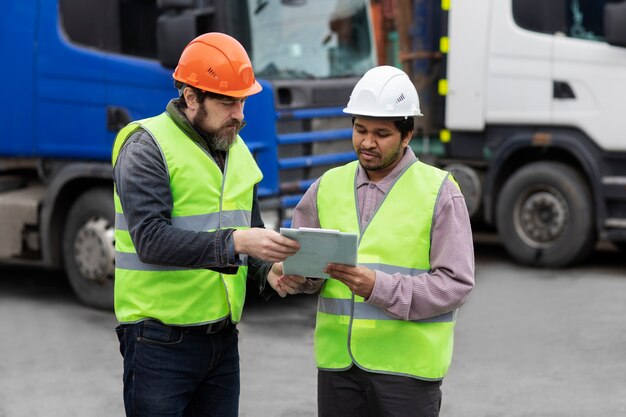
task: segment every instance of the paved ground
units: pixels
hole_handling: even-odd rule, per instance
[[[626,260],[619,254],[597,254],[584,266],[567,270],[537,270],[514,267],[496,251],[479,257],[477,272],[477,286],[470,300],[462,311],[457,325],[456,350],[452,368],[444,385],[444,416],[456,417],[537,416],[561,417],[626,416],[626,319]]]
[[[453,365],[444,385],[443,417],[547,416],[551,417],[626,416],[626,319],[626,260],[619,254],[598,253],[584,266],[566,270],[534,270],[513,265],[498,247],[485,246],[478,249],[476,290],[459,316]],[[106,417],[123,415],[121,397],[121,361],[113,331],[115,320],[112,313],[89,309],[78,304],[61,276],[40,270],[2,266],[0,273],[0,316],[2,323],[0,342],[0,417],[58,417],[81,416]],[[248,304],[240,330],[242,373],[241,417],[314,416],[316,385],[312,349],[315,297],[299,296],[286,300],[277,299],[266,303],[256,300]]]

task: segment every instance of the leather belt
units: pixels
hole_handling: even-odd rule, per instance
[[[156,320],[150,319],[146,321],[152,323],[156,325],[178,330],[182,332],[195,333],[200,333],[213,334],[218,333],[230,326],[233,326],[232,322],[229,317],[220,320],[215,322],[209,323],[203,325],[189,326],[185,326],[167,325],[161,322]]]
[[[183,330],[193,332],[206,333],[210,334],[217,333],[225,329],[231,322],[230,318],[226,318],[219,321],[197,326],[188,326],[182,327]]]

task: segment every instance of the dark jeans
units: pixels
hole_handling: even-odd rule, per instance
[[[199,416],[236,417],[238,413],[240,386],[240,378],[238,344],[238,331],[231,323],[218,333],[208,334],[193,328],[169,327],[155,321],[149,320],[135,324],[121,325],[116,328],[124,363],[124,403],[127,417],[162,416]]]
[[[425,381],[407,377],[366,372],[354,365],[350,369],[343,371],[318,371],[318,417],[438,417],[441,401],[441,381]]]

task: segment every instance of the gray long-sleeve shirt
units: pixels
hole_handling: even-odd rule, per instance
[[[232,233],[235,229],[222,229],[212,232],[199,232],[181,229],[171,225],[173,202],[167,168],[160,151],[154,139],[143,129],[139,129],[127,139],[120,152],[114,167],[114,180],[131,237],[139,257],[143,262],[156,264],[209,269],[224,273],[233,274],[241,264],[239,257],[235,254]],[[167,105],[167,111],[177,125],[205,152],[210,155],[223,170],[225,154],[211,149],[210,143],[195,130],[178,107],[176,99]],[[268,285],[268,292],[264,291],[267,273],[271,265],[248,256],[248,279],[254,280],[265,297],[272,293]],[[252,227],[264,227],[258,204],[255,186],[251,220]]]
[[[376,270],[376,281],[371,294],[366,302],[381,308],[392,317],[407,320],[417,320],[435,316],[454,310],[464,303],[474,285],[474,257],[472,233],[466,205],[462,194],[452,181],[446,179],[436,203],[431,236],[430,259],[431,271],[414,276],[398,274],[389,274]],[[370,181],[364,169],[359,166],[356,182],[357,192],[357,204],[362,231],[366,226],[404,168],[418,159],[409,147],[398,165],[383,179],[376,183]],[[295,209],[292,220],[292,227],[320,227],[317,206],[317,195],[319,179],[309,189]],[[311,284],[311,288],[320,287],[324,280],[320,280],[315,284]]]

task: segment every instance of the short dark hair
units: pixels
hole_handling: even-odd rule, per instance
[[[414,130],[414,117],[405,117],[407,118],[403,118],[394,120],[394,124],[401,134],[401,138],[404,139],[408,134]]]
[[[217,99],[231,99],[232,97],[216,93],[205,91],[195,87],[189,85],[175,79],[174,84],[175,88],[179,91],[179,97],[180,99],[179,104],[181,108],[187,108],[187,104],[183,94],[183,90],[187,87],[192,89],[199,103],[203,103],[206,98]]]
[[[391,117],[389,118],[384,117],[380,119],[386,120],[393,121],[394,125],[399,131],[401,135],[401,139],[404,139],[408,134],[414,130],[414,117],[411,116],[404,118]],[[355,120],[357,116],[352,116],[352,125],[354,125]],[[369,116],[363,116],[367,118]]]

